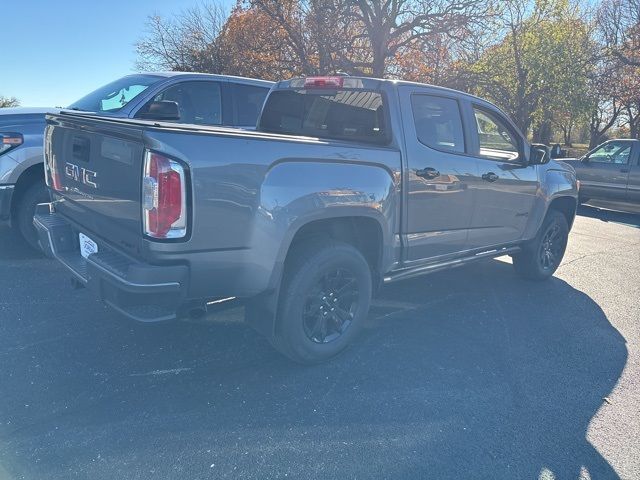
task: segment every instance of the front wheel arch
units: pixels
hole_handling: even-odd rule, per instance
[[[521,246],[520,252],[512,255],[513,267],[520,276],[527,279],[539,281],[544,280],[552,276],[560,265],[566,249],[569,232],[569,227],[564,214],[557,210],[551,208],[546,216],[535,237]],[[544,255],[548,255],[547,262],[554,262],[545,266]]]
[[[577,200],[573,197],[565,196],[553,198],[547,210],[545,217],[548,216],[551,211],[558,211],[564,215],[568,226],[571,230],[574,221],[578,204]]]

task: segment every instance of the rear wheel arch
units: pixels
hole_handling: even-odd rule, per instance
[[[380,276],[383,269],[383,262],[385,237],[382,225],[377,219],[371,216],[356,215],[354,216],[341,216],[307,221],[295,229],[288,244],[284,258],[284,264],[285,270],[292,253],[305,242],[338,241],[351,245],[360,251],[369,264],[374,276]]]
[[[318,243],[318,247],[332,242],[343,243],[353,246],[360,252],[367,262],[371,270],[374,293],[381,283],[384,260],[384,245],[386,241],[390,241],[385,234],[383,225],[379,219],[372,215],[360,214],[357,215],[333,216],[329,218],[315,218],[301,219],[298,224],[291,228],[282,243],[281,249],[276,260],[268,291],[251,299],[247,302],[246,317],[250,324],[257,330],[268,337],[272,337],[276,331],[277,325],[276,316],[282,288],[287,270],[296,258],[295,252],[305,248],[308,244]]]

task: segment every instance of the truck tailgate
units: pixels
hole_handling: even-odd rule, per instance
[[[142,239],[141,183],[144,155],[143,133],[144,125],[118,123],[105,119],[64,113],[47,116],[47,125],[45,135],[45,150],[47,174],[58,212],[72,219],[79,231],[118,246],[132,253],[139,253]]]

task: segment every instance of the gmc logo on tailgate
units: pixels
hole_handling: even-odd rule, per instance
[[[87,169],[71,163],[66,163],[65,169],[65,173],[66,177],[70,178],[85,185],[89,186],[93,188],[98,188],[96,181],[97,177],[97,172],[93,171]]]

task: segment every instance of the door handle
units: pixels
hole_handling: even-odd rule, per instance
[[[429,167],[425,167],[427,168],[416,170],[416,175],[423,178],[432,179],[436,178],[440,176],[440,172],[435,169],[436,168]]]
[[[629,169],[627,168],[621,168],[620,171],[622,173],[629,173]]]
[[[494,182],[498,180],[499,178],[499,176],[493,172],[489,172],[482,175],[482,179],[487,181],[490,182]]]

